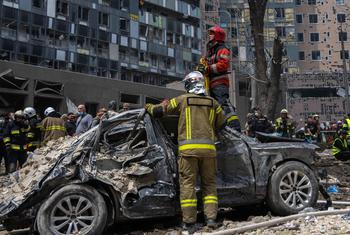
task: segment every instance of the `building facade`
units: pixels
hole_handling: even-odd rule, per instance
[[[298,46],[298,67],[300,73],[325,71],[332,72],[342,72],[342,57],[341,38],[343,38],[344,44],[344,56],[347,61],[349,58],[349,51],[350,43],[347,32],[349,28],[348,24],[350,20],[348,15],[349,9],[349,2],[344,0],[325,1],[307,0],[296,0],[295,20],[296,24],[296,34]]]
[[[199,59],[201,52],[200,10],[199,1],[181,0],[63,0],[0,0],[1,22],[0,55],[2,59],[57,69],[82,73],[109,78],[163,86],[170,81],[179,80],[186,73],[192,69]]]

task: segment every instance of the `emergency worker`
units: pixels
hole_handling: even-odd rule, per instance
[[[282,109],[280,113],[280,117],[275,120],[275,131],[283,137],[293,138],[291,137],[293,136],[295,129],[295,125],[292,118],[289,116],[288,115],[288,110],[286,109]]]
[[[347,115],[347,119],[346,117],[343,124],[343,129],[347,131],[348,139],[350,136],[350,113],[348,113]]]
[[[254,108],[253,110],[254,114],[250,115],[249,119],[247,121],[246,127],[248,136],[252,137],[256,137],[256,132],[271,133],[273,128],[273,127],[271,123],[266,116],[262,114],[262,111],[258,108]]]
[[[179,157],[178,162],[180,190],[180,201],[183,217],[183,229],[193,232],[197,214],[197,201],[195,188],[198,172],[201,178],[201,187],[203,199],[204,210],[207,226],[212,227],[216,226],[216,221],[218,201],[216,186],[216,149],[215,145],[216,133],[226,122],[224,113],[221,107],[216,100],[211,97],[205,95],[203,75],[199,71],[195,71],[188,74],[184,79],[185,87],[187,94],[179,96],[161,104],[157,105],[147,104],[145,108],[149,113],[155,117],[160,117],[166,114],[179,114],[178,133]]]
[[[344,161],[349,160],[350,160],[350,153],[348,144],[347,139],[347,131],[341,129],[339,132],[339,137],[334,140],[332,147],[332,155],[338,160]]]
[[[7,165],[6,169],[7,173],[10,173],[16,171],[18,163],[20,168],[26,162],[27,158],[27,143],[26,136],[30,129],[29,125],[26,124],[24,114],[22,110],[19,110],[14,113],[14,121],[11,122],[6,126],[4,136],[4,142],[6,147],[7,153],[6,158],[7,156]]]
[[[318,115],[309,115],[305,124],[304,130],[305,134],[305,141],[309,143],[313,142],[312,141],[312,140],[316,140],[319,141],[320,139],[320,127],[318,119]]]
[[[65,122],[60,118],[60,114],[53,109],[52,107],[48,107],[44,112],[44,115],[47,117],[43,119],[42,123],[42,140],[43,138],[42,144],[46,144],[49,141],[58,139],[67,135],[66,129],[65,126]]]
[[[198,65],[198,69],[203,75],[208,77],[209,81],[209,93],[213,98],[217,100],[222,107],[226,115],[227,119],[227,125],[241,132],[240,122],[237,115],[236,109],[231,103],[229,99],[229,88],[230,84],[229,80],[230,58],[230,52],[229,48],[225,45],[225,41],[226,33],[220,26],[214,26],[208,29],[209,38],[209,42],[207,44],[207,54],[204,61]]]
[[[111,100],[108,104],[107,118],[113,117],[114,116],[118,114],[117,109],[118,108],[117,101],[113,100]]]
[[[41,121],[38,117],[35,109],[31,107],[26,107],[23,112],[24,112],[25,118],[27,118],[30,129],[28,133],[27,132],[28,150],[29,151],[33,152],[35,149],[40,147],[41,139],[41,134],[42,128]]]
[[[2,162],[2,161],[6,162],[6,150],[5,145],[3,139],[4,139],[4,135],[6,124],[6,120],[4,115],[1,115],[0,118],[0,166]],[[5,164],[6,166],[6,163]]]

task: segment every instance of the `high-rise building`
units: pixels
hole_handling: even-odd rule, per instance
[[[183,77],[185,73],[191,70],[199,59],[201,52],[201,38],[199,1],[181,0],[51,0],[0,0],[1,35],[0,42],[0,54],[2,59],[53,68],[117,79],[156,85],[164,85],[170,81],[177,80]]]
[[[299,49],[298,52],[298,67],[300,73],[309,72],[326,72],[338,72],[342,71],[341,37],[343,37],[344,45],[345,49],[344,54],[346,60],[349,60],[349,53],[350,41],[348,37],[348,24],[350,20],[348,14],[349,10],[349,2],[344,0],[325,1],[307,0],[296,0],[295,20],[296,24],[296,36]]]

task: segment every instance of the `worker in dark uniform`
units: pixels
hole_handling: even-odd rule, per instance
[[[179,156],[178,162],[180,191],[180,200],[183,217],[183,227],[190,232],[196,222],[197,210],[197,201],[195,187],[198,173],[200,174],[201,180],[201,189],[203,198],[204,212],[206,219],[207,226],[212,227],[216,226],[217,207],[218,203],[216,184],[216,149],[215,145],[216,131],[222,127],[226,122],[224,113],[221,107],[216,100],[211,97],[205,95],[204,80],[203,76],[199,71],[195,71],[188,74],[184,80],[187,93],[162,104],[158,105],[147,104],[146,108],[149,113],[155,117],[160,117],[164,114],[179,114],[178,134]]]
[[[332,155],[338,160],[344,161],[349,160],[350,160],[350,153],[348,144],[347,139],[347,131],[341,129],[339,132],[339,137],[334,140],[332,147]]]
[[[209,38],[209,42],[207,44],[207,54],[205,60],[201,60],[201,62],[198,67],[198,70],[205,76],[209,77],[209,93],[213,98],[217,100],[222,107],[226,115],[227,119],[227,125],[235,129],[240,132],[241,130],[240,122],[237,115],[236,109],[231,103],[229,99],[229,88],[230,84],[229,80],[230,58],[230,52],[229,48],[225,45],[225,41],[226,33],[220,26],[214,26],[208,29]]]
[[[7,153],[7,173],[15,172],[17,168],[17,163],[21,167],[26,162],[27,158],[27,144],[26,135],[30,129],[29,125],[26,125],[24,115],[22,110],[17,110],[14,115],[14,121],[9,123],[6,127],[4,135],[4,142],[6,147]]]
[[[280,117],[276,119],[275,124],[275,130],[281,137],[285,137],[292,138],[293,134],[294,136],[295,126],[292,118],[288,116],[288,110],[286,109],[282,109],[280,113]]]
[[[23,112],[25,116],[25,117],[28,121],[30,128],[29,132],[27,133],[28,149],[26,150],[33,152],[35,149],[40,147],[41,141],[41,135],[42,129],[41,120],[38,119],[35,108],[30,107],[26,107]]]
[[[1,115],[0,118],[0,165],[1,165],[3,160],[6,161],[6,150],[5,145],[3,139],[4,139],[4,135],[6,124],[6,120],[4,115]],[[6,163],[5,164],[6,166]]]
[[[248,136],[252,137],[256,137],[256,132],[270,133],[273,131],[273,127],[271,123],[266,116],[264,116],[259,108],[255,108],[254,110],[253,108],[254,114],[250,115],[247,121],[246,127],[248,135]]]

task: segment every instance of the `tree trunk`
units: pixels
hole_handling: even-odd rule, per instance
[[[274,120],[276,112],[277,104],[279,99],[280,91],[280,83],[282,68],[283,45],[283,44],[278,36],[277,38],[274,39],[273,49],[273,53],[271,66],[270,81],[268,89],[267,98],[267,116],[270,120]]]
[[[255,53],[256,77],[259,80],[266,81],[266,83],[257,82],[257,87],[255,96],[256,98],[256,102],[265,114],[267,111],[267,103],[266,105],[267,97],[267,92],[268,92],[267,88],[269,83],[266,72],[267,70],[267,66],[265,54],[264,33],[264,19],[266,8],[267,0],[248,0],[250,15],[251,27],[252,35],[254,40],[255,50],[254,55]]]

